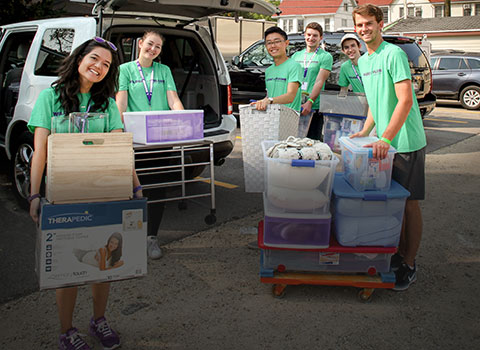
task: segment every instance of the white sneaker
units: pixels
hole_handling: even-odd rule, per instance
[[[148,257],[155,260],[161,258],[162,254],[162,252],[159,246],[158,245],[158,241],[156,236],[148,236],[147,239],[147,251]]]

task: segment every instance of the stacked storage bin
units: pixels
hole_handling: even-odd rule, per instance
[[[277,141],[264,141],[262,145],[265,163],[264,224],[259,232],[259,245],[262,249],[262,269],[269,269],[273,266],[287,266],[292,269],[310,271],[316,260],[308,251],[328,248],[330,243],[331,222],[332,218],[330,210],[331,195],[336,167],[339,160],[330,150],[331,160],[306,160],[271,158],[267,156],[267,150],[274,145]]]
[[[264,195],[265,218],[264,223],[260,223],[258,242],[262,250],[261,261],[261,277],[273,277],[276,272],[284,272],[361,273],[371,275],[381,273],[381,282],[394,283],[394,273],[389,273],[391,256],[395,253],[399,240],[405,202],[410,193],[394,181],[390,184],[392,163],[395,151],[392,147],[389,156],[381,167],[371,158],[363,159],[364,154],[354,154],[350,160],[344,148],[343,153],[345,174],[333,174],[335,167],[331,169],[333,177],[333,190],[332,210],[335,235],[330,236],[331,217],[328,203],[316,209],[307,208],[307,204],[317,203],[322,196],[313,191],[320,190],[321,185],[317,184],[314,189],[306,187],[316,179],[321,182],[321,176],[312,174],[303,176],[295,169],[287,174],[279,167],[290,165],[286,160],[266,158],[266,191]],[[302,190],[311,191],[312,199],[296,199],[296,194],[287,192],[283,203],[272,194],[272,189],[281,184],[284,186],[296,184],[298,193]],[[360,181],[361,171],[354,171],[350,167],[351,163],[362,169],[363,161],[376,163],[368,179],[385,176],[388,181]],[[357,190],[353,187],[361,183],[370,188]],[[315,226],[318,230],[317,236],[312,235],[310,229]],[[362,142],[371,142],[376,140],[370,138]],[[294,168],[295,161],[291,161],[291,167]],[[359,150],[368,153],[368,149]],[[270,145],[266,142],[264,149]],[[381,171],[387,174],[380,175]]]

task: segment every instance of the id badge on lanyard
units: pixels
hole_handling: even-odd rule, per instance
[[[152,65],[152,70],[150,78],[150,89],[148,89],[146,82],[141,65],[140,65],[138,59],[136,62],[138,70],[143,82],[145,93],[150,107],[151,109],[151,101],[153,93],[153,84],[154,72],[154,68]]]
[[[304,80],[301,85],[301,90],[304,91],[308,91],[308,86],[309,84],[307,80],[306,79],[308,71],[308,69],[313,59],[316,55],[318,51],[319,47],[318,46],[314,53],[310,58],[308,65],[306,61],[307,53],[305,50],[304,61],[304,73],[303,78]]]

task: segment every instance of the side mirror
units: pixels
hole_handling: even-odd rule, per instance
[[[240,66],[240,57],[237,55],[233,57],[232,60],[232,64],[238,67]]]

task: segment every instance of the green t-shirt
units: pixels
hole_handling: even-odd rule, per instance
[[[330,71],[332,70],[333,58],[331,54],[320,48],[319,48],[317,52],[309,53],[305,49],[295,52],[292,58],[302,66],[302,81],[309,82],[306,90],[302,89],[305,93],[306,91],[309,95],[312,91],[320,69],[324,69]],[[311,108],[318,110],[320,101],[320,94]],[[307,74],[304,79],[304,70],[307,66]],[[325,89],[323,85],[322,90]]]
[[[403,50],[397,46],[383,41],[376,51],[370,55],[366,52],[358,61],[368,103],[372,113],[376,126],[378,135],[381,136],[387,127],[398,101],[396,96],[394,84],[407,79],[411,81],[411,74],[407,56]],[[404,124],[393,140],[391,144],[399,152],[412,152],[420,149],[426,146],[426,138],[422,120],[417,100],[412,85],[413,105]]]
[[[33,133],[36,127],[40,127],[51,130],[52,118],[58,117],[59,122],[56,125],[56,132],[61,133],[68,132],[68,121],[62,119],[64,112],[61,104],[58,99],[58,95],[53,87],[41,91],[39,96],[32,111],[28,126],[29,130]],[[117,106],[113,98],[109,98],[109,107],[104,111],[95,111],[90,109],[90,113],[106,113],[108,116],[108,130],[106,130],[106,124],[104,120],[92,120],[88,122],[88,132],[109,132],[113,130],[124,128]],[[90,93],[78,93],[80,110],[77,112],[86,112],[90,101]],[[79,133],[78,127],[73,130]]]
[[[148,90],[150,90],[150,85],[152,69],[154,70],[153,83],[153,91],[150,105],[145,91],[145,87],[135,60],[120,65],[119,86],[119,91],[128,91],[128,97],[127,112],[158,110],[169,110],[169,108],[166,91],[177,91],[170,68],[167,66],[154,61],[152,67],[143,67],[142,70]]]
[[[292,59],[288,59],[284,62],[277,66],[273,64],[265,70],[265,80],[268,97],[276,97],[285,94],[287,90],[288,83],[297,82],[299,85],[296,96],[293,102],[285,105],[299,112],[301,105],[301,95],[300,84],[302,80],[302,67]]]
[[[355,71],[353,68],[353,63],[350,59],[341,65],[340,73],[338,83],[339,86],[344,87],[352,86],[352,91],[355,92],[364,93],[364,88],[362,82],[360,78],[360,71],[358,65],[355,65]]]

